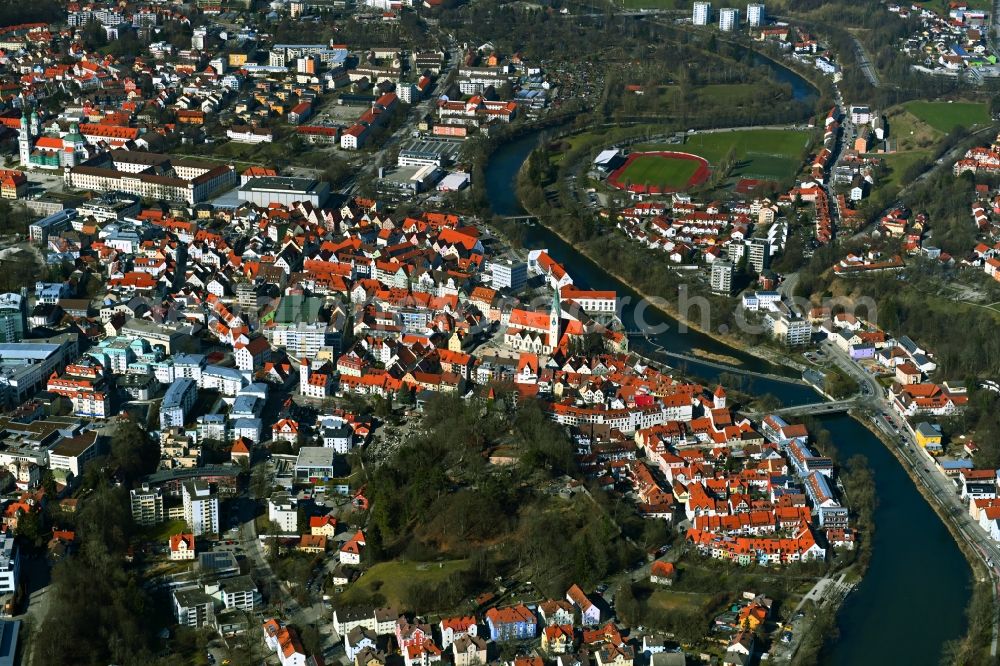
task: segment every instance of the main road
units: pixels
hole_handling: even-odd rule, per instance
[[[954,526],[962,539],[980,559],[987,572],[993,594],[993,634],[991,644],[991,656],[996,657],[1000,627],[1000,543],[994,542],[970,515],[967,500],[962,500],[960,488],[936,468],[933,459],[917,443],[913,432],[907,421],[895,412],[884,391],[875,378],[834,344],[826,343],[825,348],[834,364],[859,382],[862,392],[871,391],[866,403],[868,417],[890,442],[895,442],[900,456],[916,481],[939,506],[944,519]],[[982,577],[979,582],[987,582]]]

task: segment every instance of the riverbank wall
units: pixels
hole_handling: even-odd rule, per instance
[[[754,354],[774,364],[794,369],[801,372],[806,366],[769,348],[749,345],[739,338],[706,328],[686,317],[667,299],[650,294],[637,286],[632,280],[613,267],[606,266],[600,262],[600,258],[596,256],[587,249],[575,243],[562,232],[546,221],[543,213],[525,207],[526,213],[535,217],[539,224],[568,244],[590,261],[600,266],[602,270],[627,286],[648,302],[654,308],[677,322],[679,326],[688,328],[731,348],[750,354]],[[739,365],[734,365],[734,370],[740,370]]]
[[[914,470],[909,460],[905,457],[897,444],[892,440],[868,418],[862,414],[853,410],[849,415],[873,434],[897,460],[920,494],[927,502],[946,528],[972,569],[976,579],[982,582],[991,579],[985,563],[950,517],[946,509],[918,476]]]

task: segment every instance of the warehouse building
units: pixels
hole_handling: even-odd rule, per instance
[[[397,160],[397,165],[401,167],[434,165],[439,168],[453,163],[458,156],[462,145],[462,140],[439,138],[425,138],[420,140],[415,139],[408,141],[401,146]]]
[[[260,206],[267,206],[272,203],[277,203],[285,206],[289,206],[296,202],[309,202],[317,207],[323,207],[330,193],[330,188],[328,183],[307,178],[301,178],[269,176],[253,178],[239,188],[239,199]]]

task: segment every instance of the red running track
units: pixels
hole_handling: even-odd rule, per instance
[[[611,173],[608,178],[608,183],[613,187],[636,194],[645,194],[656,195],[689,190],[699,186],[708,180],[710,173],[710,169],[708,161],[699,156],[687,153],[667,151],[656,151],[652,152],[642,152],[630,154],[623,165]],[[656,185],[634,184],[627,187],[620,177],[626,170],[638,157],[657,156],[668,159],[690,160],[699,163],[699,167],[682,188],[663,187]]]

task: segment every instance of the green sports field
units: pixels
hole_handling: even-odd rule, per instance
[[[674,149],[704,157],[713,166],[718,165],[732,148],[737,164],[732,173],[736,176],[754,178],[779,180],[795,175],[800,168],[803,151],[810,139],[810,132],[805,130],[746,130],[742,131],[700,133],[688,136],[683,146],[636,146],[635,150]]]
[[[950,132],[955,126],[971,127],[975,125],[982,125],[990,123],[990,117],[985,103],[967,102],[945,102],[911,101],[902,105],[912,114],[932,127],[942,132]]]
[[[773,157],[798,160],[809,139],[809,132],[802,130],[747,130],[743,131],[702,133],[689,136],[684,145],[684,150],[704,157],[714,164],[722,160],[732,146],[736,158],[741,160],[752,155],[768,155]]]
[[[656,155],[643,155],[636,158],[625,168],[621,175],[620,180],[633,184],[664,186],[674,189],[684,189],[691,178],[700,167],[699,163],[691,159],[671,159]]]

